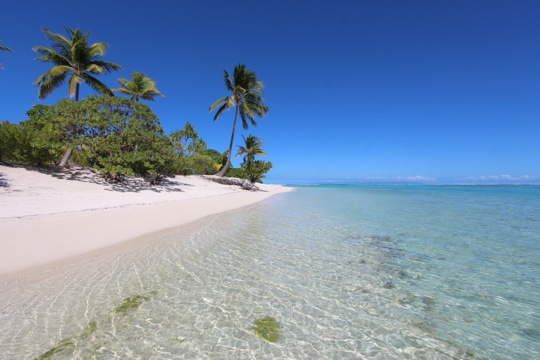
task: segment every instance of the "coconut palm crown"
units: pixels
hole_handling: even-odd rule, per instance
[[[98,92],[105,95],[113,95],[112,91],[104,84],[93,76],[99,75],[122,69],[120,65],[108,62],[101,59],[108,47],[105,43],[99,42],[89,44],[88,40],[90,32],[83,33],[78,29],[75,30],[65,27],[68,37],[52,32],[45,28],[41,28],[46,34],[47,38],[52,41],[52,46],[49,48],[42,46],[37,46],[32,49],[41,55],[36,60],[53,63],[55,65],[45,73],[37,78],[34,84],[39,86],[38,93],[38,99],[44,99],[45,98],[64,83],[69,74],[70,76],[68,81],[69,87],[69,96],[79,100],[79,88],[82,81]]]
[[[118,92],[126,95],[131,96],[131,100],[138,102],[141,99],[145,100],[154,101],[156,96],[165,97],[156,87],[156,82],[139,72],[134,72],[132,76],[132,80],[130,80],[123,78],[118,79],[117,81],[121,86],[120,88],[112,89],[113,92]]]
[[[217,110],[214,116],[214,122],[218,119],[225,110],[235,107],[235,114],[234,118],[231,138],[226,162],[222,169],[215,175],[219,176],[224,176],[230,164],[237,120],[239,114],[242,121],[243,128],[246,129],[251,125],[256,126],[255,116],[262,117],[268,113],[269,109],[263,102],[265,102],[262,93],[263,83],[257,80],[256,74],[252,71],[245,68],[245,65],[241,64],[234,67],[233,79],[225,69],[224,71],[224,79],[226,87],[233,94],[219,99],[209,107],[209,111]]]
[[[238,145],[238,150],[236,156],[237,157],[244,155],[250,160],[253,161],[254,157],[258,155],[259,156],[265,156],[268,154],[262,150],[263,141],[259,138],[250,134],[247,138],[243,136],[245,146]]]

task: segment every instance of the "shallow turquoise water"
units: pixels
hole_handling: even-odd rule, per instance
[[[202,228],[188,232],[177,231],[136,250],[125,252],[106,262],[93,261],[34,284],[0,292],[0,359],[31,359],[56,347],[60,348],[52,358],[239,359],[540,359],[540,187],[321,186],[303,187],[248,208],[224,214]],[[253,334],[254,319],[272,316],[281,323],[282,337],[277,343],[268,343]],[[126,298],[139,296],[140,303],[123,313],[115,311]]]

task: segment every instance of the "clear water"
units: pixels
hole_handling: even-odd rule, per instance
[[[540,359],[540,187],[508,187],[326,186],[305,187],[244,209],[224,214],[202,228],[161,236],[145,246],[121,253],[112,260],[94,260],[30,285],[10,286],[8,292],[0,287],[0,359],[31,359],[44,354],[53,359],[466,359]],[[270,316],[281,323],[282,338],[274,344],[254,335],[254,320]],[[131,307],[119,308],[127,297],[134,301]]]

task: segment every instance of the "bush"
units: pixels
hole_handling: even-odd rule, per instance
[[[147,105],[116,97],[104,97],[94,96],[80,102],[85,114],[79,131],[79,135],[73,139],[73,144],[81,150],[79,152],[82,160],[94,167],[98,171],[114,179],[122,175],[132,176],[136,174],[144,176],[149,175],[153,176],[168,173],[174,156],[171,143],[161,127],[159,120]]]
[[[209,156],[201,154],[196,154],[190,157],[185,157],[177,156],[174,161],[172,171],[174,174],[185,175],[209,175],[215,173],[216,164],[213,158]]]
[[[61,155],[62,151],[61,142],[57,141],[55,134],[51,132],[50,126],[46,127],[34,127],[29,122],[24,122],[19,125],[13,124],[3,121],[0,125],[0,161],[9,161],[17,163],[33,165],[47,165],[52,163]]]
[[[242,164],[242,169],[245,171],[246,177],[251,183],[257,182],[262,183],[262,179],[266,177],[266,173],[273,167],[272,163],[261,160],[255,160],[248,165],[250,166],[245,166],[245,164]]]

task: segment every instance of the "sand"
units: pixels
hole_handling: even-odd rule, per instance
[[[28,276],[65,261],[80,259],[86,254],[95,256],[97,250],[114,251],[115,245],[155,233],[174,229],[223,212],[250,205],[291,189],[277,185],[261,185],[262,192],[246,191],[237,186],[221,185],[198,176],[178,176],[167,179],[166,184],[152,187],[139,179],[129,180],[126,185],[108,184],[93,172],[80,168],[74,168],[61,172],[0,165],[0,283]]]

